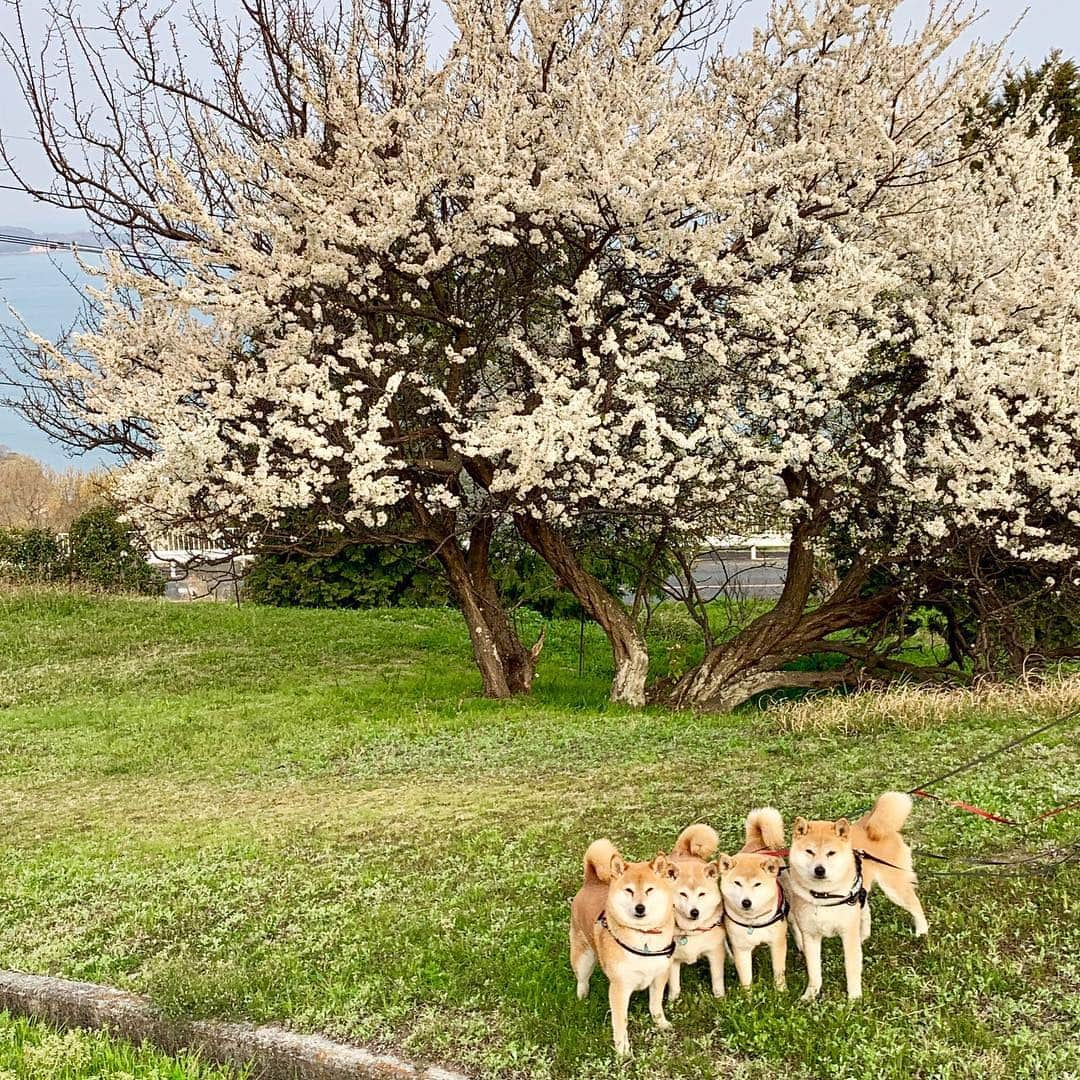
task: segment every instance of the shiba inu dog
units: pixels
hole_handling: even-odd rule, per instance
[[[695,963],[704,956],[708,958],[713,995],[719,997],[724,995],[724,929],[717,863],[707,861],[718,847],[719,839],[713,828],[703,824],[690,825],[681,833],[669,857],[669,870],[674,880],[675,946],[668,983],[668,1001],[675,1001],[681,992],[680,971],[682,965]]]
[[[614,1046],[620,1057],[630,1054],[626,1014],[632,992],[648,989],[650,1013],[657,1027],[665,1030],[671,1026],[663,1011],[663,996],[675,948],[673,892],[668,859],[662,851],[650,862],[627,863],[608,839],[593,841],[584,855],[584,883],[572,901],[570,936],[571,965],[577,978],[578,999],[587,996],[591,974],[597,960],[608,979]]]
[[[887,792],[880,796],[871,810],[853,825],[843,818],[836,821],[809,821],[800,817],[794,821],[787,876],[788,893],[796,941],[805,956],[809,979],[803,1000],[813,1000],[821,990],[821,939],[836,936],[842,937],[848,997],[854,999],[862,995],[862,943],[870,933],[869,892],[876,883],[890,899],[913,915],[916,936],[927,934],[927,922],[915,890],[916,876],[913,871],[911,852],[899,832],[911,812],[911,796],[897,792]]]
[[[778,990],[786,987],[787,928],[788,904],[780,878],[782,858],[774,853],[784,845],[784,826],[779,812],[772,808],[752,810],[745,822],[745,845],[735,856],[724,854],[719,855],[720,881],[726,935],[741,986],[747,988],[752,980],[752,953],[757,946],[768,943],[770,949],[774,983]]]

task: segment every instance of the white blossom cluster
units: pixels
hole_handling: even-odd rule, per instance
[[[775,0],[766,26],[741,53],[713,57],[700,78],[687,78],[672,43],[676,27],[663,0],[524,0],[512,25],[492,0],[464,0],[451,6],[458,39],[445,61],[418,67],[381,55],[384,94],[357,80],[355,57],[343,57],[338,78],[310,88],[319,123],[310,137],[219,154],[221,180],[243,193],[235,221],[214,222],[177,166],[162,160],[178,212],[207,238],[185,250],[191,271],[172,283],[145,277],[114,259],[99,293],[105,316],[70,354],[39,340],[50,376],[83,382],[87,406],[99,420],[139,419],[152,434],[157,452],[125,470],[119,494],[154,526],[192,514],[236,522],[269,520],[322,504],[328,528],[378,527],[405,504],[430,512],[455,509],[479,487],[498,506],[568,524],[588,513],[654,514],[691,525],[712,507],[777,491],[781,475],[806,478],[871,539],[932,540],[959,526],[989,528],[1009,549],[1061,561],[1078,552],[1047,542],[1039,523],[1050,510],[1080,525],[1080,256],[1077,182],[1033,104],[999,129],[980,125],[980,104],[999,76],[999,52],[979,46],[947,59],[971,19],[947,2],[903,38],[892,24],[899,0]],[[354,47],[374,50],[359,22]]]

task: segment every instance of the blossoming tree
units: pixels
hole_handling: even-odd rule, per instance
[[[972,528],[1018,556],[1065,564],[1077,557],[1080,432],[1075,181],[1035,102],[995,128],[977,121],[1001,68],[997,49],[979,46],[946,58],[972,20],[949,1],[904,36],[892,26],[899,0],[777,0],[750,45],[728,55],[709,37],[723,13],[668,0],[454,2],[450,48],[435,59],[429,13],[406,5],[350,6],[327,34],[281,0],[253,0],[247,12],[272,44],[265,65],[277,112],[245,113],[244,49],[226,53],[212,92],[128,49],[136,79],[173,104],[182,126],[171,140],[143,139],[147,164],[125,176],[62,165],[60,195],[166,245],[153,266],[147,254],[110,260],[93,325],[65,345],[34,339],[36,372],[72,415],[72,427],[118,446],[130,460],[118,488],[134,517],[153,527],[189,519],[252,544],[311,542],[309,537],[421,539],[442,562],[465,613],[489,693],[526,688],[535,658],[514,635],[486,571],[492,523],[508,520],[549,563],[613,642],[615,699],[643,703],[649,657],[630,613],[582,565],[569,536],[592,519],[635,520],[643,530],[703,530],[727,509],[770,498],[790,517],[793,546],[780,602],[664,691],[675,705],[722,708],[779,685],[826,685],[865,670],[901,671],[870,642],[834,636],[884,621],[926,583],[936,546]],[[811,604],[814,551],[838,540],[848,553],[833,591]],[[56,101],[33,91],[33,57],[10,46],[46,140],[58,132]],[[840,652],[848,663],[828,672],[789,672],[788,662],[817,651]]]

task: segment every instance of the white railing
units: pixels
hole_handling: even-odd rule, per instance
[[[197,534],[171,531],[150,539],[150,550],[188,551],[193,552],[213,551],[222,550],[220,546],[210,541],[207,537]]]
[[[252,555],[238,554],[204,536],[179,532],[170,532],[150,539],[147,561],[158,566],[187,566],[194,563],[198,564],[231,562],[241,567],[251,561]]]

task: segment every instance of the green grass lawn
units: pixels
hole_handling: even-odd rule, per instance
[[[772,802],[786,815],[834,816],[864,807],[885,786],[907,788],[1079,699],[1077,682],[1042,694],[848,700],[700,718],[656,709],[634,712],[605,703],[607,664],[602,638],[588,632],[584,676],[578,676],[577,623],[552,627],[533,698],[506,704],[482,701],[460,619],[450,611],[333,612],[100,600],[51,594],[0,597],[0,966],[98,981],[146,993],[172,1014],[278,1021],[461,1068],[478,1077],[1060,1077],[1080,1076],[1080,927],[1076,865],[1049,877],[924,876],[922,890],[932,936],[916,943],[905,915],[877,894],[861,1003],[846,1003],[838,943],[827,943],[824,998],[812,1007],[797,1002],[806,976],[793,952],[788,993],[776,993],[767,980],[715,1002],[700,972],[687,972],[668,1035],[652,1031],[643,999],[631,1006],[632,1063],[614,1063],[602,975],[585,1003],[576,1001],[567,955],[568,900],[579,884],[581,855],[588,841],[605,834],[636,859],[667,847],[687,822],[706,819],[734,846],[748,808]],[[1024,818],[1080,792],[1080,753],[1075,722],[948,784],[944,793]],[[1063,844],[1080,833],[1080,814],[1059,814],[1026,835],[929,803],[918,804],[908,831],[916,844],[933,851],[984,853]],[[0,1076],[34,1077],[20,1044],[40,1038],[61,1054],[62,1036],[5,1020],[0,1025]],[[147,1058],[114,1069],[73,1066],[56,1076],[210,1077],[192,1065]],[[82,1035],[72,1054],[143,1054]]]

